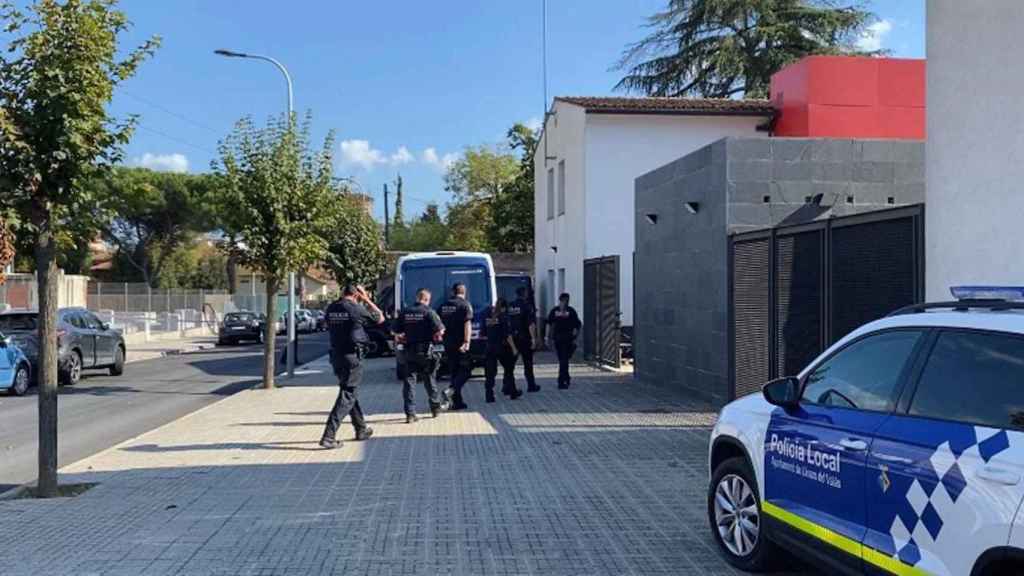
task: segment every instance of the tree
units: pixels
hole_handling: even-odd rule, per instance
[[[96,193],[107,197],[115,215],[103,230],[104,238],[117,248],[119,258],[137,269],[143,281],[152,287],[157,287],[159,278],[170,257],[178,253],[180,248],[192,240],[195,234],[212,228],[210,204],[212,189],[212,177],[204,175],[157,172],[142,168],[118,168],[111,174],[92,182],[100,190]]]
[[[529,252],[533,250],[534,238],[534,169],[533,156],[538,142],[533,130],[522,124],[517,123],[506,133],[510,148],[518,152],[520,156],[517,173],[512,181],[502,187],[498,195],[499,201],[495,203],[493,212],[494,216],[490,235],[495,248],[503,252]]]
[[[10,227],[5,219],[0,216],[0,286],[5,282],[6,267],[14,261],[15,253],[15,239]]]
[[[403,205],[403,181],[401,175],[398,173],[396,181],[396,189],[395,212],[393,219],[393,224],[396,229],[402,228],[405,224]]]
[[[879,52],[864,52],[856,49],[856,41],[865,34],[866,26],[875,19],[874,15],[854,5],[840,6],[833,0],[669,0],[667,9],[649,18],[649,27],[655,30],[645,38],[627,48],[617,67],[628,71],[615,89],[655,96],[694,96],[726,98],[739,94],[754,98],[768,97],[770,76],[786,65],[808,55],[823,54],[875,55]]]
[[[334,216],[336,223],[331,229],[328,252],[324,262],[339,283],[352,283],[369,284],[376,281],[383,272],[385,266],[383,248],[383,240],[379,226],[366,209],[362,199],[341,191],[333,204],[336,208]]]
[[[462,157],[450,166],[445,176],[446,190],[453,194],[453,200],[448,207],[447,219],[450,230],[450,242],[454,248],[466,250],[492,251],[494,247],[495,206],[500,200],[502,190],[516,179],[518,171],[518,159],[508,151],[497,146],[477,146],[467,148]]]
[[[324,260],[328,253],[328,240],[337,221],[335,216],[337,197],[333,175],[333,133],[328,135],[321,150],[315,153],[309,149],[311,117],[307,116],[301,130],[291,118],[271,122],[264,128],[256,128],[249,118],[239,121],[231,135],[220,144],[220,162],[214,164],[214,169],[222,178],[218,191],[219,217],[225,232],[236,243],[228,249],[243,264],[262,273],[266,280],[267,297],[266,312],[268,320],[277,318],[276,303],[279,287],[289,271],[302,270],[315,262]],[[266,323],[263,375],[264,388],[274,388],[275,335],[272,321]]]
[[[442,218],[438,205],[432,203],[427,205],[422,216],[410,222],[400,230],[396,230],[392,239],[391,248],[395,250],[412,252],[445,250],[452,248],[448,226]]]
[[[0,0],[0,15],[9,43],[0,53],[0,181],[0,212],[14,211],[19,217],[18,235],[31,238],[38,284],[40,348],[39,399],[39,465],[38,494],[46,498],[57,494],[57,267],[62,238],[74,237],[87,242],[102,208],[85,181],[120,160],[120,147],[130,136],[134,119],[117,122],[108,115],[107,108],[116,86],[133,75],[141,62],[156,49],[160,39],[154,37],[120,59],[119,35],[127,29],[128,20],[116,7],[116,0],[38,0],[22,13],[8,0]]]

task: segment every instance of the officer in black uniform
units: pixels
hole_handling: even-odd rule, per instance
[[[508,306],[508,313],[513,339],[516,347],[523,362],[524,372],[528,387],[527,392],[539,392],[541,387],[536,384],[534,373],[534,352],[537,340],[536,310],[525,286],[521,286],[516,289],[517,299]]]
[[[444,338],[445,353],[447,357],[451,384],[454,391],[450,410],[463,410],[468,408],[463,399],[462,390],[464,385],[471,375],[471,360],[468,355],[472,332],[473,307],[467,300],[467,291],[465,285],[460,282],[453,285],[451,298],[440,307],[440,316],[445,327]]]
[[[559,362],[558,389],[569,389],[570,383],[569,362],[576,349],[576,342],[581,326],[577,311],[569,305],[570,297],[568,293],[562,293],[559,298],[559,305],[548,314],[549,338],[553,340]]]
[[[418,421],[415,408],[414,379],[418,378],[425,386],[432,416],[436,418],[441,410],[440,394],[436,386],[435,375],[440,359],[439,355],[431,350],[432,344],[443,342],[444,326],[436,312],[430,308],[431,294],[428,289],[420,289],[417,293],[417,303],[401,310],[395,321],[394,331],[397,343],[402,345],[405,368],[402,372],[404,404],[407,424]]]
[[[326,313],[330,339],[330,360],[340,388],[339,394],[327,421],[320,445],[328,450],[341,447],[342,442],[335,438],[344,415],[348,413],[355,430],[357,440],[367,440],[374,431],[367,426],[357,396],[358,387],[362,378],[362,361],[368,338],[363,326],[381,324],[384,320],[384,316],[361,286],[349,284],[344,287],[341,298],[326,309]]]
[[[485,313],[484,327],[486,335],[485,383],[486,389],[486,401],[492,404],[495,400],[494,390],[498,364],[500,363],[503,369],[503,382],[502,393],[514,400],[520,397],[522,393],[515,385],[514,374],[515,360],[517,352],[515,343],[512,336],[506,302],[503,298],[499,298],[494,306],[489,307]]]

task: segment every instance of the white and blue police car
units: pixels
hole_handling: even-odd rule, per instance
[[[1024,343],[1024,288],[954,287],[955,301],[911,306],[855,330],[824,352],[797,376],[769,382],[761,394],[735,400],[722,410],[710,440],[708,510],[711,533],[728,561],[738,568],[750,571],[768,570],[786,550],[808,560],[823,574],[972,575],[1024,574]]]

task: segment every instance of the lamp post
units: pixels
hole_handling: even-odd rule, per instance
[[[287,342],[286,346],[287,354],[287,370],[289,378],[294,376],[296,358],[295,301],[296,275],[294,271],[288,271],[288,290],[286,323],[287,327]],[[291,77],[284,65],[277,60],[267,56],[250,54],[222,49],[218,49],[213,53],[225,57],[261,60],[271,63],[279,69],[285,78],[287,86],[287,108],[289,128],[293,121],[293,87]]]

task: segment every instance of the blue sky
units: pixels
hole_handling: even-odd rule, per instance
[[[372,2],[249,0],[242,2],[123,0],[121,5],[135,25],[124,40],[135,45],[152,33],[163,36],[163,46],[115,96],[114,114],[140,114],[140,125],[126,150],[126,162],[161,169],[208,171],[218,143],[240,116],[251,115],[260,121],[285,109],[284,78],[268,63],[215,57],[213,49],[224,48],[273,56],[289,67],[295,86],[295,108],[301,113],[312,110],[318,140],[331,128],[337,133],[338,175],[354,177],[376,200],[376,213],[382,216],[382,185],[403,174],[407,217],[419,212],[427,201],[447,202],[442,177],[444,167],[467,145],[498,142],[514,122],[539,122],[544,106],[541,69],[541,0],[491,1],[467,0]],[[665,0],[548,0],[548,95],[609,95],[621,73],[611,69],[625,46],[643,36],[645,17],[665,7]],[[894,56],[924,57],[924,0],[876,0],[870,5],[880,18],[868,43],[891,50]]]

